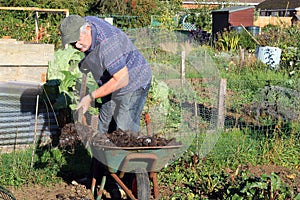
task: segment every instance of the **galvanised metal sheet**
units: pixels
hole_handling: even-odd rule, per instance
[[[57,133],[58,129],[58,124],[56,123],[55,116],[57,113],[46,108],[45,102],[40,99],[38,102],[38,113],[36,113],[37,95],[41,99],[42,90],[42,86],[38,83],[16,82],[18,81],[2,82],[0,80],[0,154],[1,152],[1,148],[9,148],[11,147],[15,149],[23,145],[29,145],[34,143],[34,138],[40,142],[45,143],[51,142],[51,136]]]

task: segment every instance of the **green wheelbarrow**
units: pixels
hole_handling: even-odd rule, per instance
[[[154,199],[158,199],[159,191],[158,193],[157,172],[168,164],[180,152],[183,145],[166,146],[144,147],[124,147],[110,146],[96,145],[98,146],[91,145],[91,149],[94,157],[103,164],[107,166],[108,172],[123,190],[129,198],[133,200],[140,199],[150,199],[152,193]],[[93,194],[96,192],[96,200],[101,200],[106,180],[105,174],[102,178],[99,190],[95,192],[96,180],[94,177],[92,183],[92,190]],[[130,181],[125,183],[123,179],[127,173],[131,175]],[[153,188],[150,190],[150,181],[152,181]]]

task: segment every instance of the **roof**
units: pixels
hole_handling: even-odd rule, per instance
[[[229,7],[217,10],[213,10],[212,13],[217,12],[226,12],[230,13],[244,10],[252,8],[254,9],[256,7],[252,6],[231,6],[233,7]]]
[[[291,9],[300,8],[300,0],[265,0],[256,6],[257,9],[266,10],[270,10],[287,9]]]
[[[265,0],[230,0],[225,2],[224,0],[192,0],[183,0],[183,4],[201,4],[199,5],[208,4],[220,4],[225,5],[223,4],[234,5],[257,5]]]

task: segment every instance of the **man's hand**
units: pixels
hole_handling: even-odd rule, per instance
[[[81,107],[83,110],[83,114],[86,113],[87,110],[89,109],[92,99],[90,95],[87,95],[83,97],[78,105],[77,104],[76,110],[80,109]]]

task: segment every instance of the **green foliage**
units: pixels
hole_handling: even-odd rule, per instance
[[[181,8],[181,0],[172,1],[132,0],[123,1],[125,0],[107,1],[102,0],[98,1],[86,0],[82,1],[58,0],[51,1],[47,0],[38,1],[32,1],[22,0],[20,1],[0,1],[0,6],[11,7],[30,7],[56,9],[69,9],[69,14],[77,14],[82,16],[93,15],[101,17],[114,17],[114,24],[121,29],[127,29],[145,27],[150,25],[152,15],[161,16],[163,23],[163,27],[174,28],[175,21],[173,20],[178,12]],[[27,10],[0,10],[1,17],[0,24],[2,28],[0,31],[0,36],[10,36],[10,37],[21,41],[36,42],[35,12]],[[59,27],[61,21],[66,15],[62,12],[48,12],[40,11],[38,14],[38,30],[39,28],[38,42],[43,43],[54,44],[56,49],[61,46]]]
[[[279,176],[274,173],[270,174],[272,175],[267,175],[263,174],[258,178],[253,178],[251,177],[245,180],[243,180],[247,183],[241,185],[245,185],[245,186],[241,188],[240,192],[242,193],[238,195],[236,194],[233,196],[237,197],[237,196],[250,198],[257,199],[287,199],[293,197],[292,193],[286,184],[282,182]]]
[[[257,45],[256,38],[257,36],[252,35],[251,33],[247,33],[246,31],[241,31],[243,32],[239,33],[240,38],[238,43],[241,48],[246,49],[252,52],[255,52],[256,48],[258,44]]]
[[[157,1],[147,0],[125,0],[118,0],[114,1],[99,1],[96,3],[91,5],[91,10],[90,8],[89,13],[103,17],[114,17],[114,24],[118,27],[122,29],[126,29],[146,27],[150,25],[151,21],[151,16],[159,16],[159,20],[164,28],[174,28],[175,21],[173,20],[177,12],[181,6],[181,0],[171,1],[163,1],[155,0]],[[101,13],[101,15],[98,14]]]
[[[68,108],[68,105],[76,99],[80,98],[76,96],[76,82],[80,79],[82,75],[78,68],[78,64],[82,57],[81,53],[70,46],[69,48],[65,49],[60,49],[55,51],[54,60],[49,63],[47,82],[44,87],[44,91],[45,95],[52,94],[51,102],[54,102],[54,109]],[[55,90],[56,94],[52,92],[54,87],[58,87],[58,91]],[[54,81],[57,85],[53,85]]]
[[[70,46],[67,47],[69,48],[63,49],[59,49],[55,52],[53,61],[49,63],[49,67],[47,75],[47,79],[50,80],[56,79],[61,80],[63,80],[66,74],[63,73],[66,71],[70,71],[70,73],[79,78],[81,74],[79,70],[77,65],[82,58],[83,58],[83,54]]]
[[[169,113],[167,112],[170,106],[170,103],[168,98],[169,94],[169,88],[166,83],[155,79],[156,78],[153,78],[151,87],[150,88],[146,104],[146,110],[149,110],[151,106],[155,106],[157,105],[162,111],[163,115],[167,115]]]
[[[69,9],[70,13],[76,13],[80,15],[84,15],[89,9],[89,6],[95,1],[89,0],[80,1],[64,0],[38,0],[40,1],[32,0],[24,0],[12,1],[0,0],[0,5],[4,7],[34,7],[41,8],[60,9]],[[27,12],[25,11],[20,11],[23,12]]]
[[[44,184],[48,182],[57,182],[57,175],[60,169],[65,163],[65,161],[60,150],[56,149],[49,149],[43,152],[43,153],[39,158],[38,154],[35,154],[34,159],[34,168],[31,168],[32,149],[29,149],[23,152],[17,152],[9,154],[2,154],[0,158],[1,168],[1,175],[0,184],[3,185],[15,186],[17,187],[26,184]]]
[[[188,15],[185,21],[186,22],[190,22],[190,23],[195,25],[199,29],[211,32],[212,22],[211,12],[211,8],[208,6],[203,6],[203,7],[196,9],[190,9],[186,10],[186,12]]]
[[[180,158],[159,173],[159,177],[160,185],[171,190],[172,198],[183,196],[188,196],[193,195],[194,199],[286,199],[296,199],[299,194],[291,183],[285,181],[279,175],[275,173],[255,175],[250,172],[245,166],[255,166],[272,164],[274,160],[270,160],[262,156],[266,151],[271,152],[281,151],[282,154],[274,156],[277,158],[287,157],[290,151],[297,151],[293,153],[299,156],[299,151],[298,144],[299,140],[292,137],[284,141],[280,140],[270,142],[267,138],[260,136],[252,137],[238,130],[227,133],[223,133],[217,144],[210,154],[202,159],[197,158],[197,154],[193,146]],[[289,163],[286,167],[291,168],[291,174],[293,169],[300,163],[294,156],[293,160],[283,160],[276,166],[284,166],[284,163]],[[285,146],[291,144],[288,148],[283,149],[277,148],[280,142]],[[269,144],[273,144],[274,149],[270,149],[266,148],[265,144],[262,140]],[[162,198],[166,200],[171,198]]]
[[[0,24],[1,25],[0,36],[9,36],[20,41],[37,42],[36,37],[38,38],[38,42],[41,43],[54,44],[57,49],[61,44],[59,33],[59,25],[61,21],[66,15],[62,12],[48,12],[42,11],[38,12],[38,27],[39,32],[38,37],[36,34],[35,20],[36,14],[33,10],[0,10],[1,17]],[[1,1],[0,5],[4,7],[30,7],[56,9],[69,9],[70,14],[78,14],[84,16],[88,10],[91,2],[94,2],[90,0],[81,1],[59,0],[49,1],[51,0],[33,1],[22,0],[20,1]]]
[[[7,186],[19,187],[23,185],[27,185],[38,184],[44,185],[55,184],[63,180],[61,178],[76,178],[83,175],[89,169],[90,165],[91,156],[89,152],[82,146],[77,146],[71,152],[66,149],[53,148],[48,145],[44,146],[38,147],[35,149],[35,153],[32,160],[32,154],[33,150],[32,148],[22,151],[17,151],[10,153],[0,154],[0,185]],[[78,162],[78,158],[80,158],[82,162]]]
[[[226,31],[227,32],[218,33],[217,39],[215,42],[215,48],[221,51],[233,51],[237,50],[239,46],[240,36],[237,32],[233,31],[232,32]]]
[[[257,39],[261,46],[273,46],[278,47],[282,50],[280,66],[281,70],[282,69],[290,71],[288,72],[295,71],[292,73],[299,72],[300,68],[300,58],[299,54],[300,50],[299,51],[300,43],[300,29],[295,26],[287,28],[285,28],[278,26],[274,26],[270,25],[268,26],[267,26],[262,29],[262,33]]]
[[[0,31],[0,36],[9,36],[13,38],[18,40],[29,41],[35,41],[35,30],[34,13],[17,11],[10,11],[0,10],[1,16],[0,14],[1,22],[0,23],[2,28]]]
[[[236,31],[232,30],[229,32],[219,33],[217,39],[214,44],[216,49],[222,51],[235,51],[240,47],[247,50],[247,52],[254,54],[257,47],[260,46],[266,46],[279,47],[282,51],[281,55],[280,68],[282,72],[286,71],[289,75],[299,76],[300,58],[300,44],[299,29],[296,27],[285,28],[277,26],[272,26],[270,25],[262,28],[260,35],[254,35],[244,30],[239,33]],[[252,61],[246,68],[252,67],[254,71],[261,68],[265,66],[257,62],[253,63]]]
[[[79,69],[78,64],[83,57],[83,54],[77,50],[69,46],[65,49],[59,49],[55,51],[54,60],[49,63],[47,82],[43,85],[44,91],[43,97],[47,98],[46,103],[49,99],[54,109],[60,109],[69,108],[72,110],[74,110],[79,102],[80,94],[80,89],[82,77],[82,74]],[[87,92],[96,90],[98,86],[95,81],[90,74],[87,77],[86,87],[87,85]],[[98,112],[96,108],[90,106],[90,113],[94,114]],[[97,101],[101,101],[99,98]]]
[[[176,17],[181,6],[181,1],[179,0],[176,0],[172,1],[156,1],[157,3],[157,7],[156,12],[152,15],[155,15],[156,21],[157,19],[160,23],[160,29],[173,30],[177,27],[177,21]]]
[[[126,0],[128,1],[120,0],[114,1],[98,1],[96,4],[92,5],[90,12],[96,15],[100,15],[97,13],[101,13],[101,16],[108,17],[114,17],[114,24],[118,27],[123,29],[134,28],[144,27],[150,24],[150,15],[153,14],[154,10],[157,6],[155,1],[147,0],[148,1]]]

